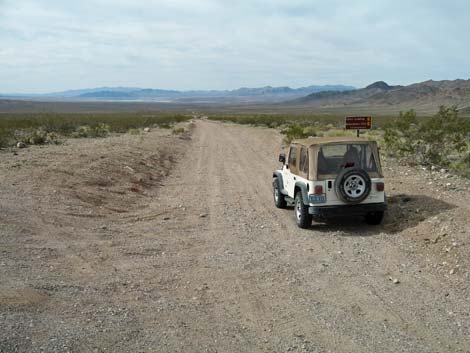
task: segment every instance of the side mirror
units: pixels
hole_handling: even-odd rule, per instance
[[[283,163],[284,165],[286,161],[286,157],[285,153],[280,153],[279,156],[279,162]]]

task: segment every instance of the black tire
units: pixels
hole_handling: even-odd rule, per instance
[[[296,222],[298,226],[299,227],[303,229],[307,229],[311,227],[312,223],[312,217],[313,216],[308,213],[308,206],[303,203],[303,199],[300,190],[295,196],[294,214],[295,216]]]
[[[370,225],[377,225],[381,224],[382,221],[384,216],[384,211],[377,211],[375,212],[371,212],[366,215],[365,218],[366,223]]]
[[[273,196],[274,202],[276,207],[279,208],[283,209],[287,207],[287,203],[283,195],[280,190],[280,185],[278,178],[274,178],[273,181]]]
[[[356,204],[361,202],[366,199],[369,195],[371,190],[371,180],[367,172],[362,169],[354,168],[346,168],[341,171],[338,175],[335,180],[335,190],[338,197],[345,202],[351,204]]]

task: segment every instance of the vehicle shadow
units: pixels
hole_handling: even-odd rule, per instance
[[[457,207],[444,201],[430,197],[421,195],[415,195],[399,194],[387,198],[388,202],[388,207],[383,221],[381,225],[369,225],[361,218],[342,217],[322,223],[313,222],[311,229],[312,231],[328,233],[331,232],[338,232],[344,236],[370,236],[381,233],[395,234],[416,226],[420,223],[439,214]]]

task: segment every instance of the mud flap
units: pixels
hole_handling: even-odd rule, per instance
[[[309,205],[309,200],[307,187],[305,184],[298,182],[295,185],[295,189],[297,189],[297,188],[301,190],[302,198],[304,205]]]

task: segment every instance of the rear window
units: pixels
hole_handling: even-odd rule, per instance
[[[318,158],[318,174],[325,175],[337,174],[344,168],[360,168],[365,170],[370,173],[377,173],[377,165],[371,148],[369,144],[328,144],[320,147]]]

